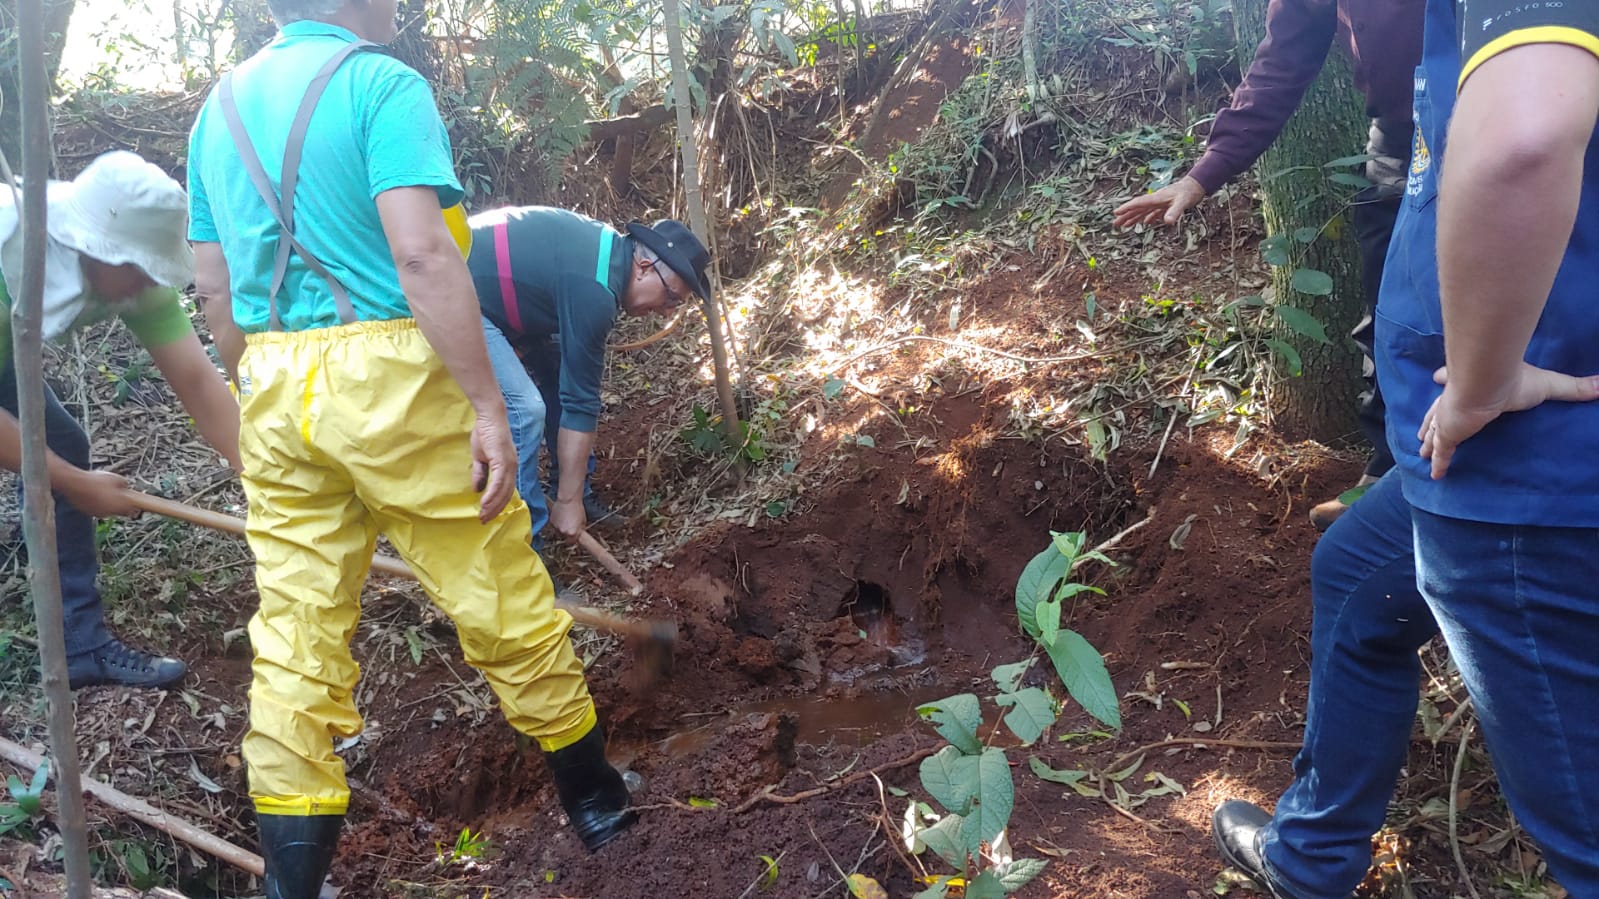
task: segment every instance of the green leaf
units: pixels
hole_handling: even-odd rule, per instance
[[[1309,244],[1314,242],[1320,234],[1320,229],[1313,227],[1305,227],[1294,230],[1293,237],[1297,242],[1304,244]]]
[[[1014,786],[1008,762],[1003,750],[991,746],[976,758],[977,790],[973,797],[971,813],[963,818],[960,833],[963,846],[974,855],[979,852],[983,843],[993,841],[1007,826],[1014,804]]]
[[[779,869],[777,861],[770,856],[762,854],[757,857],[767,866],[761,880],[761,889],[766,889],[771,887],[777,881],[779,874]]]
[[[765,510],[767,515],[772,518],[781,518],[787,511],[787,503],[782,501],[775,500],[767,503]]]
[[[1095,718],[1113,729],[1120,729],[1121,721],[1117,695],[1100,653],[1079,634],[1071,630],[1062,630],[1053,646],[1046,649],[1069,694]]]
[[[846,382],[841,379],[835,378],[830,378],[825,381],[822,389],[825,399],[830,400],[836,399],[842,392]]]
[[[1088,777],[1088,772],[1081,770],[1061,770],[1052,768],[1035,756],[1029,758],[1029,766],[1033,773],[1041,779],[1050,782],[1069,786],[1080,782]]]
[[[970,812],[972,800],[978,789],[977,756],[964,754],[958,747],[950,744],[921,762],[920,771],[922,785],[948,812],[964,816]]]
[[[421,665],[426,645],[420,635],[416,626],[408,626],[403,633],[413,664]]]
[[[872,436],[863,434],[858,434],[854,436],[853,441],[858,446],[870,448],[876,448],[875,440]]]
[[[958,694],[924,705],[917,710],[920,716],[933,723],[938,733],[954,746],[969,755],[975,755],[983,749],[976,733],[981,725],[981,711],[978,698],[972,694]]]
[[[1074,561],[1086,545],[1087,537],[1085,532],[1052,532],[1052,544],[1070,561]]]
[[[774,30],[770,32],[773,42],[788,60],[791,66],[798,65],[798,57],[794,41],[780,31]]]
[[[964,870],[968,854],[961,843],[959,835],[964,819],[959,815],[952,814],[944,817],[930,827],[918,832],[917,837],[930,849],[947,863],[958,870]]]
[[[1019,689],[1021,681],[1027,672],[1033,666],[1035,659],[1030,657],[1019,662],[997,666],[991,672],[992,679],[1001,693],[1014,693]]]
[[[1070,562],[1053,544],[1028,562],[1017,582],[1015,597],[1019,622],[1024,632],[1036,639],[1040,634],[1035,612],[1037,604],[1047,598],[1054,586],[1069,574]]]
[[[1039,632],[1036,639],[1047,648],[1054,645],[1060,629],[1061,606],[1059,602],[1051,601],[1038,604],[1034,610]]]
[[[1015,893],[1040,874],[1047,865],[1044,860],[1020,858],[1012,861],[1008,864],[995,869],[995,873],[1002,883],[1008,893]]]
[[[1313,316],[1301,309],[1288,305],[1278,305],[1274,307],[1279,318],[1291,331],[1324,345],[1330,343],[1323,324]]]
[[[950,881],[955,878],[951,876],[941,876],[931,886],[913,895],[912,899],[946,899]]]
[[[1095,586],[1072,582],[1063,582],[1056,591],[1053,599],[1059,602],[1085,592],[1101,595],[1106,595],[1104,590]],[[1106,561],[1113,566],[1117,563]]]
[[[1259,246],[1261,254],[1266,262],[1273,266],[1288,266],[1290,262],[1288,235],[1279,233],[1271,236],[1262,241]]]
[[[995,698],[998,705],[1010,708],[1004,717],[1004,722],[1024,745],[1031,744],[1042,736],[1043,732],[1055,722],[1058,713],[1053,699],[1042,689],[1032,687],[1016,692],[1003,694]]]
[[[1002,880],[991,871],[984,871],[968,883],[964,894],[967,899],[1003,899],[1007,894],[1007,890]]]
[[[49,771],[48,762],[43,762],[38,766],[33,775],[27,792],[31,796],[36,798],[41,797],[48,781]]]
[[[1290,280],[1290,288],[1302,293],[1318,296],[1326,296],[1332,294],[1334,287],[1334,282],[1331,276],[1325,272],[1308,268],[1298,268],[1292,274]],[[1286,307],[1279,305],[1279,309]]]
[[[692,796],[688,799],[688,803],[691,807],[704,809],[715,808],[720,804],[715,800]]]
[[[1302,374],[1302,360],[1296,349],[1284,341],[1274,338],[1267,338],[1264,342],[1284,360],[1291,376],[1297,377]]]
[[[1340,168],[1363,164],[1374,158],[1374,154],[1367,153],[1341,157],[1322,164],[1324,168]]]
[[[1349,489],[1340,494],[1337,499],[1346,506],[1351,505],[1355,502],[1369,490],[1372,485],[1368,484],[1363,484]]]
[[[1328,180],[1336,184],[1362,189],[1371,186],[1372,182],[1363,176],[1352,173],[1344,173],[1340,172],[1328,176]]]

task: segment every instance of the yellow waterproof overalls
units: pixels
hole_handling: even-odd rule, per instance
[[[334,740],[359,734],[363,725],[352,694],[360,673],[348,649],[360,615],[359,601],[378,533],[383,533],[417,575],[426,593],[454,622],[466,661],[483,672],[511,725],[550,752],[575,743],[595,726],[595,708],[569,638],[570,616],[555,607],[551,580],[528,541],[530,515],[519,497],[488,525],[478,522],[478,498],[469,483],[474,410],[412,320],[358,321],[345,289],[293,235],[293,201],[301,145],[320,90],[348,53],[373,45],[358,43],[328,62],[301,103],[285,152],[280,201],[240,120],[228,80],[219,85],[222,111],[256,188],[276,218],[281,232],[269,298],[271,330],[249,335],[240,367],[241,451],[248,508],[247,538],[256,558],[260,607],[248,628],[254,651],[249,730],[242,744],[256,811],[276,815],[338,815],[346,812],[349,795],[342,762],[333,752]],[[291,248],[330,285],[343,325],[299,332],[283,332],[276,305]]]

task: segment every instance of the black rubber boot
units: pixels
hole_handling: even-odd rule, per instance
[[[553,777],[562,806],[586,849],[593,853],[637,821],[637,814],[629,809],[629,792],[621,775],[606,759],[604,730],[598,724],[578,742],[554,752],[544,753],[544,759]]]
[[[265,863],[265,899],[318,899],[332,862],[344,817],[340,815],[297,816],[258,814],[262,853]]]

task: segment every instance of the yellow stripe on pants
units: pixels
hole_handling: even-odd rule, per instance
[[[481,524],[470,478],[470,435],[475,413],[413,321],[364,322],[305,332],[252,334],[241,363],[241,444],[248,509],[247,537],[256,559],[260,608],[248,627],[254,651],[249,730],[242,745],[257,811],[278,814],[340,814],[347,809],[348,787],[332,741],[359,733],[363,724],[352,697],[360,672],[348,649],[360,615],[359,599],[378,533],[384,533],[417,575],[428,595],[455,623],[465,659],[484,673],[510,723],[549,752],[574,743],[594,727],[595,713],[580,664],[567,637],[571,617],[555,607],[551,581],[528,541],[530,515],[520,498],[489,524]]]

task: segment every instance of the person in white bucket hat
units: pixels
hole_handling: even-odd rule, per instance
[[[193,255],[186,241],[187,197],[180,184],[134,153],[119,151],[99,156],[72,182],[51,182],[48,192],[44,336],[54,340],[82,326],[119,316],[141,342],[205,438],[238,471],[238,406],[196,335],[177,293],[193,280]],[[70,685],[75,689],[91,685],[166,686],[180,679],[187,669],[182,661],[134,649],[116,638],[107,627],[99,591],[94,518],[134,514],[125,492],[126,481],[114,473],[91,470],[88,436],[46,386],[46,417],[49,473],[56,503],[55,514]],[[0,188],[0,358],[0,468],[20,470],[21,446],[10,320],[11,298],[21,288],[22,240],[15,194]]]

